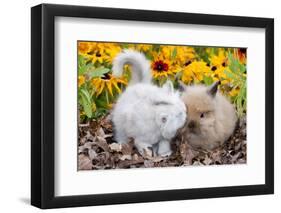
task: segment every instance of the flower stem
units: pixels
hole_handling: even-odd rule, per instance
[[[106,90],[105,89],[105,93],[107,104],[108,106],[109,102],[108,91]]]

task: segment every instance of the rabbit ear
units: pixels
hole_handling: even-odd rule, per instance
[[[182,92],[186,91],[186,85],[181,81],[178,82],[179,86],[178,84],[178,89],[181,93]]]
[[[207,93],[213,97],[215,97],[215,96],[217,92],[218,86],[220,83],[220,81],[216,81],[218,82],[215,82],[208,88]]]
[[[168,92],[173,93],[174,91],[173,83],[169,80],[167,80],[165,84],[164,84],[162,88],[163,88]]]

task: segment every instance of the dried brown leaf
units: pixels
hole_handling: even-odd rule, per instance
[[[203,162],[205,166],[206,165],[209,165],[213,162],[207,155]]]
[[[154,167],[154,162],[151,160],[144,160],[144,167],[148,168],[153,167]]]
[[[97,136],[95,141],[96,145],[97,145],[101,148],[106,152],[110,151],[109,150],[109,147],[105,139],[101,137]]]
[[[78,167],[79,170],[91,170],[92,168],[92,163],[89,157],[83,154],[79,154],[78,161],[79,162]]]
[[[136,160],[127,160],[121,161],[118,163],[118,167],[121,168],[126,168],[132,166],[130,165],[143,164],[144,162],[144,160],[140,159]]]
[[[132,142],[128,142],[130,143],[126,143],[122,144],[122,146],[121,151],[123,155],[132,155],[133,150],[133,146],[134,146]]]
[[[121,152],[122,148],[122,145],[118,143],[113,143],[109,145],[110,150],[112,151]]]
[[[189,145],[186,138],[178,136],[172,143],[173,154],[171,156],[164,158],[160,156],[153,156],[152,150],[148,149],[142,156],[134,147],[133,139],[130,143],[123,144],[119,144],[113,139],[112,130],[112,124],[110,120],[110,116],[106,116],[97,120],[93,120],[86,124],[79,124],[78,145],[79,160],[78,167],[79,170],[102,169],[152,167],[182,166],[185,165],[200,165],[223,164],[235,164],[246,163],[247,155],[246,126],[246,118],[241,118],[238,127],[230,138],[225,142],[223,146],[213,151],[195,150]]]
[[[197,155],[198,157],[198,152],[194,151],[190,145],[186,143],[182,143],[181,145],[180,143],[180,154],[182,158],[184,165],[192,165],[192,161]]]
[[[118,158],[121,160],[132,160],[132,156],[130,155],[122,155]]]

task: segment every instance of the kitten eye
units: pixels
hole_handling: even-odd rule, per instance
[[[162,120],[162,123],[165,123],[167,120],[166,116],[165,118],[164,116],[161,120]]]
[[[205,117],[205,113],[201,113],[200,116],[200,118],[204,118]]]

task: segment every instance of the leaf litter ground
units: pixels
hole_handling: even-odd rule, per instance
[[[211,165],[234,164],[241,164],[246,163],[247,154],[246,151],[247,147],[246,136],[246,117],[241,117],[233,134],[224,144],[224,145],[212,151],[198,150],[193,149],[188,143],[181,138],[175,138],[172,143],[173,154],[168,157],[153,156],[152,153],[146,152],[144,156],[140,155],[135,148],[132,140],[126,144],[118,144],[113,137],[113,133],[112,124],[108,115],[97,120],[94,120],[85,124],[79,124],[78,153],[78,170],[94,170],[105,169],[138,168],[163,167],[197,165]]]

